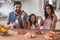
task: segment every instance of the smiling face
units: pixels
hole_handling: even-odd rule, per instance
[[[34,23],[36,18],[34,17],[36,16],[32,15],[31,18],[32,23]]]
[[[46,10],[47,14],[50,14],[51,12],[51,10],[49,6],[46,6]]]
[[[14,8],[15,12],[19,13],[21,9],[21,5],[20,4],[16,4],[15,6],[14,4],[13,10]]]

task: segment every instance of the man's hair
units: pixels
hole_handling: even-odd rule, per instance
[[[18,1],[14,1],[14,5],[13,3],[14,7],[17,3],[18,4],[22,5],[22,3]]]

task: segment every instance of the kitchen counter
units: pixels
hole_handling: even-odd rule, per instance
[[[8,36],[0,36],[0,40],[50,40],[45,38],[44,37],[45,34],[38,35],[37,36],[36,38],[29,38],[25,37],[25,34],[21,35],[17,35],[15,32],[15,30],[11,30],[10,29],[9,34]],[[49,32],[44,30],[45,33],[46,33]],[[35,31],[37,30],[32,30]],[[60,40],[59,38],[58,40]],[[60,35],[59,36],[60,38]]]

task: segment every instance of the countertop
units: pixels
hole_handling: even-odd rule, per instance
[[[44,38],[44,36],[45,34],[37,35],[37,37],[36,38],[27,38],[27,37],[25,37],[25,34],[22,35],[18,35],[15,33],[15,30],[9,30],[9,33],[8,33],[9,35],[8,36],[0,36],[0,40],[49,40],[49,39]],[[44,30],[45,33],[47,33],[47,31]],[[33,30],[33,31],[36,31],[36,30]],[[58,40],[60,40],[59,38]],[[59,36],[60,37],[60,35]],[[32,31],[32,30],[31,30]]]

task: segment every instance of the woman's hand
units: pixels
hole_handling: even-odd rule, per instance
[[[53,17],[53,21],[56,22],[57,22],[57,16],[54,14],[52,14]]]
[[[54,14],[52,14],[53,18],[52,24],[52,28],[54,31],[56,26],[57,20],[57,16]]]
[[[53,14],[51,15],[54,17],[57,15]]]

